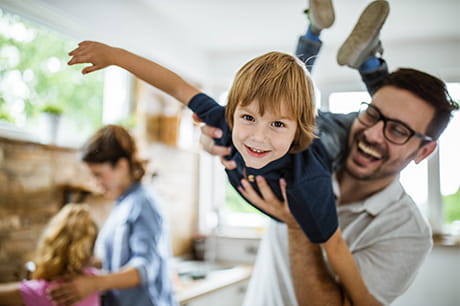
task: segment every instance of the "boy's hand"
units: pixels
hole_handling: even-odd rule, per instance
[[[235,162],[231,160],[227,160],[223,157],[228,155],[232,152],[230,147],[219,146],[214,143],[213,138],[217,139],[222,137],[222,130],[208,125],[204,124],[198,116],[193,112],[193,118],[195,122],[200,124],[202,134],[200,138],[200,142],[204,150],[212,155],[221,156],[221,162],[227,170],[231,170],[236,168]]]
[[[113,65],[115,60],[116,56],[113,55],[117,49],[107,45],[98,42],[90,41],[84,41],[79,43],[77,48],[67,54],[73,57],[68,61],[68,65],[87,63],[92,64],[92,66],[85,67],[82,71],[83,74],[85,74],[102,69],[108,66]]]
[[[284,201],[280,201],[276,195],[275,195],[263,176],[256,176],[257,185],[262,196],[260,196],[246,179],[242,179],[241,182],[242,186],[238,188],[242,195],[253,204],[264,211],[286,223],[289,228],[297,229],[300,228],[298,224],[292,215],[289,208],[286,193],[286,181],[281,178],[279,182],[281,191]]]

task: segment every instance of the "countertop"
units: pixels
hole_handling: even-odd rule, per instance
[[[250,278],[252,271],[252,265],[245,265],[239,264],[231,268],[214,270],[207,273],[205,278],[196,280],[180,278],[176,283],[176,297],[179,303],[182,304],[190,301],[201,296],[206,295],[229,286],[233,285],[246,280]]]

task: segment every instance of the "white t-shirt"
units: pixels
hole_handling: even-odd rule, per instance
[[[371,294],[383,304],[389,304],[406,291],[414,279],[418,270],[432,247],[432,238],[431,229],[414,202],[404,190],[398,179],[382,190],[363,202],[353,203],[338,207],[339,224],[343,235],[360,269],[363,278]],[[270,221],[267,231],[260,245],[253,273],[243,305],[248,306],[292,306],[297,305],[289,263],[287,228],[285,224],[274,221]],[[334,187],[338,186],[334,177]]]

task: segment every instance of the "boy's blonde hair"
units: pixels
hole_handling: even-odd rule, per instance
[[[315,124],[314,88],[313,83],[303,63],[295,57],[288,54],[277,52],[271,52],[251,60],[242,67],[238,72],[229,93],[225,116],[230,128],[233,128],[233,116],[238,105],[245,106],[257,99],[258,109],[261,115],[266,111],[272,112],[279,115],[281,111],[281,103],[283,103],[288,114],[298,125],[294,139],[289,152],[296,153],[305,150],[311,143],[315,137],[313,133]]]
[[[86,204],[67,204],[51,219],[41,236],[39,241],[35,259],[36,269],[32,275],[32,279],[42,279],[50,281],[59,276],[81,274],[84,267],[88,264],[93,252],[94,245],[98,231],[97,225],[94,221]]]

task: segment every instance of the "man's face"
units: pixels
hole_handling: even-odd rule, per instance
[[[282,108],[280,114],[274,114],[266,110],[262,117],[258,110],[257,103],[253,101],[248,105],[243,107],[238,105],[233,116],[234,121],[232,132],[232,139],[233,143],[242,156],[247,166],[252,168],[259,169],[265,166],[269,163],[282,157],[288,152],[294,139],[297,127],[297,123],[286,114]]]
[[[375,125],[367,127],[361,123],[358,119],[355,119],[350,132],[349,139],[349,143],[350,151],[345,163],[345,171],[355,178],[365,180],[371,180],[392,179],[398,175],[402,169],[408,165],[413,159],[417,162],[422,160],[431,152],[430,148],[434,148],[427,145],[420,146],[422,140],[416,137],[411,137],[407,143],[400,145],[392,143],[385,138],[384,133],[384,121],[378,121]],[[414,131],[424,134],[434,114],[434,108],[426,102],[408,91],[390,86],[382,88],[374,94],[371,104],[379,109],[382,115],[390,119],[395,119],[405,123]]]

